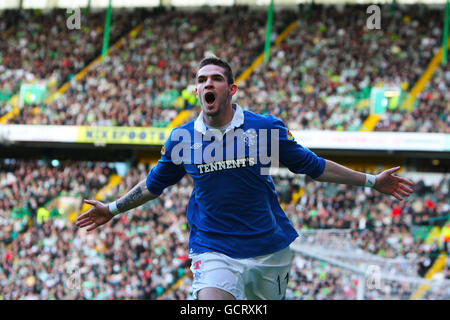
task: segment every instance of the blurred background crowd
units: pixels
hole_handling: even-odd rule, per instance
[[[50,164],[28,161],[4,162],[1,167],[0,218],[0,246],[3,257],[0,267],[1,294],[3,299],[33,298],[38,299],[157,299],[188,272],[187,246],[189,229],[185,213],[192,186],[191,178],[185,176],[180,183],[166,189],[161,197],[114,219],[111,223],[89,233],[74,226],[73,221],[53,207],[46,215],[39,216],[39,210],[57,191],[79,193],[83,199],[92,199],[116,170],[105,163],[67,163],[54,167]],[[434,259],[441,248],[436,244],[427,244],[419,229],[423,226],[442,225],[442,217],[448,216],[449,177],[445,176],[438,184],[425,188],[422,181],[416,181],[415,194],[401,202],[379,194],[368,188],[359,188],[305,180],[300,183],[292,178],[274,177],[281,201],[288,216],[297,230],[314,229],[350,229],[352,238],[361,249],[378,256],[389,258],[401,257],[417,259]],[[354,276],[335,275],[324,265],[298,255],[295,261],[289,288],[293,298],[335,299],[355,297]],[[116,186],[103,195],[99,200],[107,202],[124,193],[147,176],[149,165],[139,164],[132,167]],[[183,299],[189,298],[189,285],[183,291],[174,290],[172,297]],[[291,201],[293,192],[305,191],[296,201]],[[415,275],[422,276],[419,263]],[[325,295],[319,288],[329,288]],[[308,295],[300,294],[308,288]]]
[[[261,64],[240,86],[236,97],[240,103],[254,112],[276,114],[292,129],[358,130],[369,114],[368,103],[371,88],[382,85],[399,84],[403,92],[411,89],[441,45],[442,34],[441,11],[430,8],[412,6],[393,12],[383,10],[383,30],[366,29],[367,13],[359,6],[348,6],[341,10],[319,5],[312,10],[284,10],[277,12],[274,21],[272,41],[291,23],[296,22],[296,26],[279,46],[273,48],[272,58],[268,64]],[[167,126],[180,110],[198,107],[194,90],[196,65],[206,53],[214,53],[229,62],[236,76],[240,75],[263,49],[265,33],[266,12],[246,7],[233,7],[197,11],[163,10],[118,10],[112,18],[111,43],[133,30],[117,47],[112,47],[105,63],[94,64],[80,81],[72,81],[59,98],[47,103],[30,104],[9,122],[16,124],[30,124],[152,126]],[[98,12],[83,16],[83,28],[78,32],[65,32],[65,11],[53,11],[38,14],[26,11],[16,17],[20,23],[14,24],[3,36],[0,49],[2,58],[0,83],[4,96],[17,93],[21,83],[43,78],[50,79],[57,87],[70,80],[100,53],[104,19]],[[448,111],[450,72],[446,66],[439,66],[432,79],[417,100],[420,106],[411,113],[398,106],[385,113],[375,129],[381,131],[432,132],[448,132],[450,123]],[[13,109],[12,105],[3,99],[0,110],[3,114]]]
[[[23,84],[47,78],[50,91],[66,86],[56,97],[42,102],[25,104],[7,123],[12,124],[167,127],[183,109],[191,112],[186,121],[198,116],[199,106],[194,93],[197,62],[211,52],[230,62],[237,79],[264,49],[267,12],[249,7],[213,8],[184,11],[172,8],[113,10],[110,43],[121,42],[110,48],[108,57],[101,63],[89,64],[100,55],[104,24],[104,11],[84,13],[81,30],[66,32],[66,10],[7,10],[0,13],[0,118],[14,110],[13,99]],[[113,163],[88,161],[17,159],[1,159],[0,166],[0,299],[190,299],[190,262],[187,256],[189,228],[185,213],[193,182],[187,177],[165,190],[161,197],[118,217],[101,229],[88,233],[73,226],[74,216],[82,208],[81,199],[112,201],[146,177],[152,165],[134,162],[120,175],[120,182],[108,188],[111,179],[119,174]],[[365,26],[367,15],[364,6],[347,6],[341,10],[326,6],[300,7],[296,10],[280,10],[276,12],[271,40],[274,45],[269,63],[259,65],[246,80],[240,81],[236,101],[245,109],[264,114],[272,114],[283,120],[291,130],[323,130],[358,131],[369,115],[368,101],[371,88],[397,83],[404,92],[410,91],[442,43],[442,11],[423,6],[412,6],[383,11],[383,30],[368,30]],[[444,240],[426,241],[427,234],[435,225],[444,228],[449,214],[449,176],[446,172],[433,184],[416,178],[415,194],[400,202],[369,189],[313,182],[307,178],[274,176],[280,200],[287,215],[298,230],[323,229],[350,229],[351,239],[360,249],[379,257],[393,259],[399,257],[416,261],[413,274],[422,278],[441,252],[450,251]],[[438,66],[431,80],[417,98],[413,112],[396,106],[381,115],[375,131],[450,133],[450,70],[448,66]],[[287,299],[356,299],[360,279],[352,272],[297,254],[289,278]],[[409,283],[391,282],[380,290],[367,291],[365,299],[408,299],[413,289]],[[426,293],[425,298],[449,298],[450,293],[446,287]],[[279,44],[275,40],[292,22],[296,26]],[[450,279],[448,260],[440,277]],[[76,75],[87,67],[86,73],[77,80]]]

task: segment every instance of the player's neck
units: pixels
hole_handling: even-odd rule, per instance
[[[224,112],[217,114],[219,115],[213,116],[208,116],[204,113],[203,119],[206,125],[210,127],[214,127],[216,128],[224,126],[228,124],[232,121],[234,114],[234,110],[231,103],[224,109]]]

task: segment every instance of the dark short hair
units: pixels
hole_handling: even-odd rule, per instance
[[[198,71],[199,70],[203,67],[210,64],[215,65],[222,67],[225,71],[225,75],[227,79],[228,84],[230,85],[234,83],[234,78],[232,70],[229,64],[223,60],[216,57],[207,57],[202,60],[201,61],[198,67]]]

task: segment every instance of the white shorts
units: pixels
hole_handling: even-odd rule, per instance
[[[223,254],[214,252],[210,252],[188,255],[193,260],[190,268],[194,276],[194,280],[192,286],[192,292],[195,299],[199,290],[208,287],[213,287],[221,289],[233,295],[236,299],[241,300],[245,299],[252,300],[277,300],[284,299],[291,266],[294,255],[289,246],[284,249],[274,253],[262,256],[251,258],[239,259],[231,258]]]

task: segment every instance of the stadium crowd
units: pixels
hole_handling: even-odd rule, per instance
[[[414,132],[429,132],[450,133],[450,68],[447,63],[447,66],[438,65],[431,79],[427,84],[425,88],[418,96],[416,102],[417,106],[411,112],[404,110],[393,111],[388,109],[387,112],[383,113],[376,127],[376,131],[391,131]]]
[[[269,63],[260,65],[243,85],[237,95],[242,104],[253,111],[279,115],[291,130],[358,130],[369,113],[369,106],[370,89],[381,84],[397,86],[409,91],[423,72],[440,45],[441,32],[437,21],[441,11],[429,9],[419,10],[412,7],[405,9],[398,8],[393,14],[384,6],[382,12],[382,30],[371,30],[366,27],[367,11],[357,7],[346,7],[341,11],[333,7],[318,7],[314,10],[303,13],[303,19],[299,19],[296,27],[278,48],[274,48]],[[415,128],[425,126],[427,131],[435,131],[442,130],[442,126],[435,117],[424,112],[420,107],[412,116]],[[390,112],[397,116],[402,112],[398,108]],[[398,126],[398,130],[407,129]]]
[[[69,30],[66,22],[70,15],[63,9],[41,11],[35,10],[10,11],[9,16],[14,15],[15,22],[7,31],[0,42],[0,88],[4,95],[13,95],[19,92],[20,86],[24,83],[40,80],[46,80],[48,87],[58,88],[65,82],[71,80],[74,75],[100,54],[102,42],[104,23],[104,12],[80,12],[80,29]],[[115,10],[112,19],[113,23],[110,29],[110,41],[113,42],[125,33],[138,24],[145,10]],[[0,99],[0,116],[12,110],[12,105],[4,99]]]
[[[187,257],[185,252],[188,228],[184,213],[189,191],[186,178],[178,185],[171,188],[171,195],[167,200],[164,196],[115,220],[100,232],[87,233],[79,230],[68,217],[57,213],[41,221],[36,218],[37,212],[31,208],[31,217],[14,215],[9,207],[13,205],[28,205],[13,202],[14,196],[20,199],[28,199],[21,194],[28,194],[30,200],[38,196],[40,206],[47,200],[48,189],[65,190],[80,195],[84,198],[93,198],[107,182],[112,169],[102,163],[89,167],[88,163],[65,165],[62,170],[29,161],[2,165],[1,181],[4,186],[0,194],[2,203],[1,217],[0,247],[2,254],[2,261],[0,265],[0,282],[2,286],[1,299],[155,299],[184,273]],[[112,189],[108,195],[113,196],[132,186],[149,171],[144,167],[131,170],[118,186]],[[63,187],[53,186],[49,180],[60,181]],[[27,182],[33,186],[28,188]]]
[[[325,184],[312,181],[304,185],[304,193],[295,204],[286,205],[286,211],[294,225],[299,230],[305,227],[316,229],[324,229],[341,228],[354,230],[353,238],[358,240],[358,246],[371,253],[390,258],[401,256],[407,257],[418,253],[418,249],[423,243],[419,241],[415,243],[410,230],[411,225],[422,226],[432,225],[436,223],[445,224],[445,220],[439,218],[447,216],[450,211],[450,206],[447,201],[449,189],[449,178],[445,175],[440,183],[426,189],[422,183],[418,184],[416,192],[419,196],[412,196],[400,202],[390,197],[385,196],[366,188],[349,188],[344,185]]]
[[[294,262],[294,266],[291,272],[292,279],[288,288],[287,295],[287,299],[318,300],[354,300],[360,297],[366,300],[409,300],[418,287],[417,283],[412,283],[404,281],[390,281],[382,278],[376,282],[370,283],[371,279],[363,278],[349,270],[328,264],[322,261],[317,260],[296,255]],[[438,293],[443,293],[443,299],[449,295],[443,290],[430,290],[433,297]],[[359,287],[361,281],[364,281],[363,288]]]
[[[194,106],[196,101],[192,86],[198,62],[209,52],[220,53],[232,66],[236,74],[240,74],[263,48],[266,16],[264,11],[251,10],[246,7],[237,7],[232,10],[225,8],[216,8],[204,11],[182,11],[176,10],[162,11],[148,17],[143,21],[140,30],[125,38],[119,48],[112,48],[106,61],[93,66],[79,82],[73,81],[68,89],[61,97],[47,105],[37,105],[22,109],[18,117],[10,123],[77,125],[166,126],[176,116],[179,110]],[[286,22],[294,19],[296,15],[289,11],[283,11],[274,26],[274,30],[283,30]]]
[[[63,192],[85,195],[86,192],[92,192],[96,193],[103,185],[107,184],[111,169],[103,163],[73,162],[63,162],[56,165],[47,164],[43,161],[29,160],[2,159],[0,166],[0,211],[2,218],[15,209],[22,209],[21,215],[31,217],[40,207],[44,206],[47,202]]]
[[[296,10],[275,11],[273,41],[290,22],[297,21],[297,26],[278,47],[273,47],[270,61],[258,67],[246,81],[241,82],[237,97],[240,105],[254,112],[277,114],[293,130],[323,129],[334,130],[358,130],[369,113],[368,102],[371,88],[384,84],[398,86],[405,92],[410,90],[423,72],[440,45],[441,29],[437,21],[441,11],[423,7],[397,7],[394,11],[384,6],[382,12],[383,29],[370,31],[366,26],[367,14],[360,6],[347,6],[342,10],[333,7],[315,6]],[[112,48],[106,61],[93,66],[80,82],[74,81],[62,96],[48,104],[39,104],[26,107],[9,123],[30,124],[152,126],[167,126],[182,109],[198,109],[193,88],[196,65],[205,54],[213,53],[229,61],[236,75],[240,75],[264,48],[266,12],[237,6],[233,10],[225,8],[214,8],[197,11],[161,10],[136,16],[133,11],[112,18],[122,22],[133,16],[133,23],[114,23],[121,28],[115,32],[122,35],[142,20],[142,28],[125,38],[120,48]],[[439,69],[433,80],[419,97],[419,103],[412,113],[397,106],[384,112],[375,130],[445,132],[449,131],[448,106],[448,70]],[[81,44],[83,55],[75,51],[63,60],[71,61],[68,66],[56,67],[64,62],[50,57],[56,53],[58,58],[64,54],[49,47],[37,46],[35,57],[43,56],[40,69],[19,68],[22,61],[29,61],[17,54],[5,65],[14,64],[6,74],[14,76],[13,70],[20,70],[21,75],[41,73],[40,77],[49,78],[52,72],[59,74],[58,79],[66,79],[73,69],[82,69],[97,53],[94,43],[101,33],[101,28],[88,25],[85,33],[75,37],[73,33],[59,32]],[[9,50],[16,50],[15,42],[46,41],[32,38],[34,28],[43,28],[51,33],[61,31],[55,25],[63,16],[45,24],[33,23],[26,27],[20,24],[14,27],[21,36],[4,42]],[[102,16],[94,16],[89,24],[101,24]],[[6,81],[2,86],[6,88],[17,81]],[[1,108],[3,113],[11,110],[11,106]],[[41,17],[38,21],[50,20]]]
[[[108,177],[115,171],[104,163],[66,163],[62,166],[54,167],[41,162],[28,160],[14,163],[3,161],[1,169],[1,225],[0,246],[3,257],[0,266],[1,298],[7,299],[189,299],[189,261],[187,255],[187,244],[189,229],[184,212],[193,186],[190,178],[186,177],[178,184],[167,189],[161,197],[114,219],[111,223],[90,233],[76,228],[69,217],[56,213],[47,220],[25,224],[24,228],[16,227],[21,218],[14,215],[12,207],[24,205],[23,199],[35,199],[39,206],[48,201],[49,195],[53,196],[64,190],[79,194],[84,198],[94,198],[100,189],[108,183]],[[359,247],[378,256],[389,258],[395,257],[416,258],[429,255],[433,248],[421,239],[414,239],[413,226],[429,223],[430,219],[448,215],[448,177],[444,178],[439,184],[423,190],[417,190],[416,194],[401,203],[375,194],[370,189],[321,184],[307,180],[303,183],[288,177],[274,177],[277,189],[288,216],[298,230],[321,228],[344,228],[353,230],[352,237]],[[351,299],[355,293],[355,279],[336,274],[327,266],[317,267],[317,262],[303,258],[296,258],[289,284],[288,297],[296,299],[346,298]],[[107,202],[124,193],[147,176],[149,165],[139,164],[130,168],[119,184],[103,194],[101,200]],[[304,195],[295,203],[289,203],[291,195],[299,188],[304,188]],[[179,278],[187,279],[175,290],[168,290]]]

